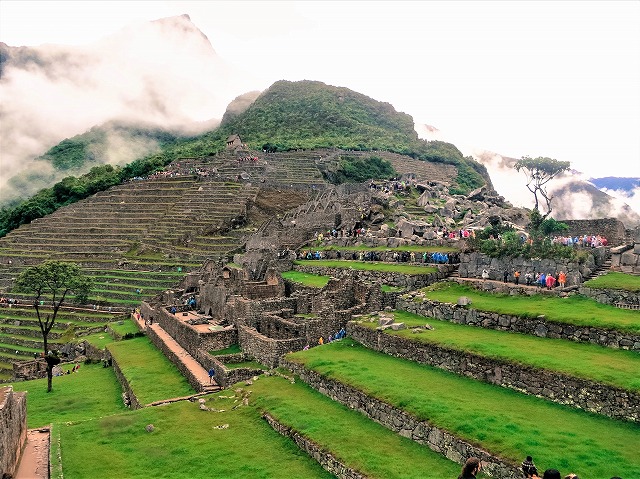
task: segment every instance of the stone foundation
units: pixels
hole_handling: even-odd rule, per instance
[[[120,369],[115,358],[112,357],[112,364],[114,372],[118,380],[122,387],[124,393],[128,396],[130,404],[131,409],[140,409],[144,407],[139,401],[128,382],[126,378]]]
[[[533,367],[488,358],[468,352],[431,344],[414,341],[389,334],[360,325],[355,322],[349,322],[347,328],[348,335],[368,348],[393,356],[443,369],[454,373],[540,397],[562,404],[571,406],[618,419],[640,422],[640,394],[603,384]],[[427,330],[423,334],[430,334]]]
[[[621,304],[625,305],[640,306],[640,292],[634,292],[622,290],[580,287],[579,292],[583,295],[591,298],[600,303],[611,305]]]
[[[309,439],[304,437],[301,433],[292,428],[282,424],[268,413],[264,413],[262,417],[277,432],[283,436],[290,438],[297,446],[315,460],[326,470],[340,479],[366,479],[366,476],[348,467],[317,444]]]
[[[418,302],[400,297],[396,304],[396,309],[404,310],[419,315],[460,324],[465,324],[485,328],[516,332],[540,337],[559,338],[579,342],[585,342],[612,348],[640,351],[640,335],[628,332],[585,326],[578,326],[548,321],[544,317],[532,318],[527,318],[477,310],[452,304],[426,300]]]
[[[0,469],[1,477],[11,478],[17,470],[22,452],[25,446],[27,437],[27,402],[26,393],[22,392],[14,392],[11,386],[0,388]]]
[[[283,359],[283,366],[291,370],[312,387],[333,400],[339,402],[349,408],[360,412],[376,422],[401,435],[426,446],[452,460],[461,464],[469,457],[474,456],[486,463],[483,468],[487,474],[500,479],[511,479],[522,476],[518,465],[510,463],[464,441],[447,432],[419,419],[376,398],[371,397],[352,387],[322,376],[314,371],[307,370],[303,366]]]

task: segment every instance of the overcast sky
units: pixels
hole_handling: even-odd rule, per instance
[[[219,56],[256,79],[254,89],[263,90],[276,80],[315,80],[356,90],[412,115],[417,123],[426,123],[442,130],[443,139],[453,142],[467,154],[473,146],[518,158],[524,155],[545,156],[571,162],[572,167],[593,176],[640,176],[640,1],[505,2],[368,2],[292,2],[50,1],[45,2],[0,0],[0,41],[14,46],[50,43],[80,45],[93,42],[130,24],[186,13],[208,37]],[[221,118],[222,111],[207,116]]]

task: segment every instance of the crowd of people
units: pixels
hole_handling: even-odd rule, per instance
[[[334,334],[329,334],[326,340],[321,335],[317,341],[319,346],[324,344],[329,343],[343,339],[346,335],[346,331],[344,327],[338,331]],[[303,350],[307,350],[310,349],[310,345],[306,344]]]
[[[555,236],[550,239],[553,244],[561,244],[566,246],[585,247],[591,247],[593,248],[603,246],[607,246],[608,242],[607,238],[601,235],[583,235],[577,236]]]
[[[567,278],[567,274],[563,271],[555,273],[547,272],[549,273],[540,272],[534,273],[530,271],[525,272],[524,277],[519,270],[515,270],[512,272],[506,269],[503,273],[503,282],[508,283],[512,278],[514,285],[519,285],[522,277],[524,278],[524,284],[528,286],[536,286],[540,288],[544,288],[550,290],[556,287],[564,288],[566,286]],[[481,276],[483,280],[487,280],[490,276],[488,271],[484,269]]]

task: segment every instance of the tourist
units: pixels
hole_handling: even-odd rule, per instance
[[[522,462],[521,466],[523,473],[526,478],[532,478],[538,476],[538,472],[536,467],[533,461],[532,456],[527,456],[525,460]]]
[[[482,278],[483,280],[487,280],[489,277],[489,272],[485,269],[483,269],[482,274]]]
[[[508,270],[505,269],[504,273],[503,274],[503,282],[506,283],[508,282],[508,278],[509,274]]]
[[[558,282],[560,287],[563,288],[565,287],[566,279],[566,275],[562,270],[558,275]]]
[[[544,473],[542,479],[561,479],[561,476],[559,471],[555,469],[547,469]]]
[[[533,276],[531,272],[529,271],[525,273],[525,281],[527,286],[531,286],[532,280],[533,280]]]
[[[545,280],[546,284],[548,290],[551,290],[555,285],[556,280],[551,273],[548,273]]]
[[[319,346],[320,345],[323,345],[324,344],[324,340],[323,337],[320,337],[318,341]]]
[[[212,384],[214,376],[215,376],[215,371],[213,367],[211,367],[208,372],[209,378],[209,383]]]
[[[566,474],[565,479],[580,479],[579,476],[573,473],[571,473],[567,475]]]
[[[515,285],[518,285],[519,283],[519,279],[521,274],[519,270],[516,270],[514,273],[514,281]]]
[[[461,473],[458,477],[458,479],[475,479],[481,468],[481,462],[478,458],[474,457],[469,457],[462,468]]]

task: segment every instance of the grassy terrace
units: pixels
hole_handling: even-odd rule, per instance
[[[51,393],[47,393],[47,379],[42,379],[12,383],[15,391],[28,391],[27,399],[28,403],[28,428],[36,428],[46,426],[52,422],[83,421],[111,415],[120,412],[126,411],[121,395],[121,388],[111,368],[103,368],[101,364],[87,365],[83,364],[76,373],[53,378],[53,388]]]
[[[440,321],[406,312],[394,312],[396,322],[404,322],[407,327],[422,326],[427,322],[433,326],[434,330],[425,330],[420,334],[415,334],[409,329],[394,331],[388,328],[384,333],[418,342],[434,344],[491,358],[562,373],[572,376],[610,385],[633,391],[640,392],[640,355],[632,351],[618,350],[558,339],[543,338]],[[377,317],[373,317],[371,321],[363,320],[361,324],[372,329],[377,328]]]
[[[107,346],[138,399],[143,405],[162,399],[187,396],[196,393],[173,364],[145,337],[141,337],[125,341],[109,343]]]
[[[199,410],[197,403],[181,402],[161,407],[149,408],[71,425],[57,424],[53,430],[54,438],[60,437],[64,476],[76,479],[111,478],[146,479],[150,477],[175,478],[223,477],[229,479],[262,478],[276,477],[286,479],[333,477],[307,456],[291,441],[272,430],[253,408],[233,409],[233,399],[220,399],[213,404],[210,400],[208,406],[225,412],[204,412]],[[145,431],[147,424],[153,424],[155,428],[151,434]],[[52,476],[58,471],[53,465]]]
[[[467,296],[472,300],[471,308],[479,310],[530,318],[544,315],[546,320],[581,326],[586,326],[629,331],[636,334],[640,333],[640,316],[636,311],[622,310],[578,295],[562,298],[548,295],[518,296],[486,293],[457,283],[447,282],[432,285],[423,289],[428,299],[455,304],[460,296]]]
[[[624,290],[632,292],[640,292],[640,276],[622,273],[620,272],[610,272],[605,275],[597,277],[584,283],[584,287],[599,289],[615,289]]]
[[[323,450],[329,451],[351,467],[359,471],[369,478],[437,479],[457,477],[461,467],[427,448],[387,430],[378,424],[321,395],[314,390],[299,381],[293,384],[281,378],[260,378],[252,387],[253,391],[252,399],[259,410],[266,410],[279,421],[295,429],[321,446]]]
[[[329,280],[329,276],[307,273],[296,271],[288,271],[282,273],[282,277],[286,280],[289,280],[293,282],[302,284],[306,286],[318,288],[322,288],[327,285]]]
[[[293,262],[296,265],[317,267],[350,269],[368,271],[389,272],[410,275],[414,275],[427,274],[437,272],[437,268],[429,266],[410,265],[403,263],[393,263],[371,262],[358,261],[336,260],[298,260]]]
[[[640,425],[597,416],[450,373],[369,350],[348,339],[337,342],[288,355],[289,359],[298,362],[319,373],[352,386],[370,395],[404,410],[516,464],[526,455],[533,455],[540,470],[551,467],[592,479],[607,479],[614,475],[625,477],[636,477],[640,464],[636,447],[640,440]]]

